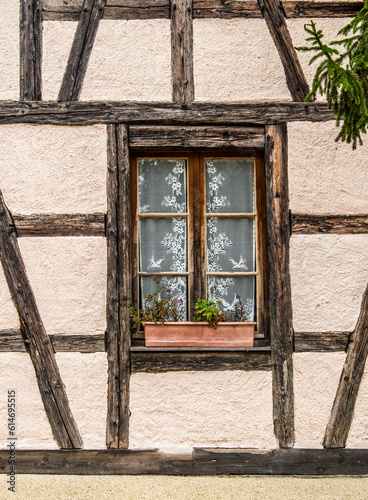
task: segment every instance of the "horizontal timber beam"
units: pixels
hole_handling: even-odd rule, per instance
[[[0,101],[0,124],[26,123],[43,124],[87,125],[101,123],[126,123],[130,125],[142,125],[146,124],[155,125],[223,125],[270,124],[297,121],[324,122],[334,120],[334,113],[328,109],[327,103],[308,103],[277,101],[265,102],[253,101],[227,104],[221,103],[200,103],[196,102],[183,106],[171,103],[166,103],[78,102],[57,103],[53,102],[18,102]]]
[[[192,454],[174,454],[164,453],[154,450],[16,450],[16,474],[56,474],[79,475],[136,475],[145,474],[168,475],[208,475],[225,474],[260,475],[264,474],[281,475],[345,475],[364,475],[368,473],[368,449],[277,449],[271,450],[245,449],[195,448]],[[8,473],[9,450],[0,450],[0,473]]]
[[[14,224],[18,237],[27,236],[105,236],[105,214],[101,213],[93,214],[43,214],[21,215],[13,215]]]
[[[345,351],[348,345],[350,332],[294,332],[294,352],[324,352]]]
[[[156,147],[160,148],[183,149],[181,148],[200,149],[210,148],[227,149],[250,148],[263,149],[265,141],[263,126],[244,127],[209,127],[201,126],[193,127],[171,126],[158,126],[154,127],[146,126],[130,126],[129,131],[129,146],[133,149],[151,149]]]
[[[51,334],[49,336],[54,352],[80,352],[84,353],[105,352],[105,334]],[[26,352],[25,342],[22,337],[20,330],[0,330],[0,352]]]
[[[158,19],[162,18],[169,19],[170,13],[169,0],[107,0],[103,18],[113,20],[123,19],[127,20],[140,19]],[[359,1],[325,2],[297,1],[284,1],[282,5],[287,18],[318,18],[329,17],[333,18],[346,17],[353,17],[363,7],[364,3]],[[252,1],[226,0],[193,0],[193,18],[218,18],[222,19],[243,18],[262,18],[261,12],[256,2]],[[62,20],[79,21],[83,0],[43,0],[43,20]]]
[[[318,234],[322,233],[335,234],[368,234],[368,214],[362,215],[338,215],[334,216],[328,215],[314,215],[292,214],[292,234]]]

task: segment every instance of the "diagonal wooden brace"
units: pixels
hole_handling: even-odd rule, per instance
[[[20,319],[21,331],[33,363],[41,395],[53,434],[60,448],[82,448],[83,443],[76,424],[70,409],[66,391],[60,375],[52,345],[47,334],[40,316],[34,295],[27,277],[24,263],[21,254],[11,216],[0,190],[0,259],[11,295]]]

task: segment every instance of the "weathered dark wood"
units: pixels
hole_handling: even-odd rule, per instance
[[[345,447],[353,417],[355,405],[368,353],[368,284],[362,299],[360,314],[349,345],[347,350],[347,354],[332,409],[329,421],[327,425],[323,443],[324,448],[341,448]]]
[[[293,337],[291,291],[289,264],[289,242],[290,238],[289,217],[288,177],[287,172],[287,132],[286,125],[266,126],[265,162],[266,172],[267,226],[268,252],[270,329],[271,356],[273,379],[273,413],[275,434],[281,448],[292,447],[294,442],[294,405],[293,382],[293,364],[292,360],[293,346]]]
[[[42,0],[21,0],[20,11],[20,101],[37,101],[42,99]]]
[[[102,17],[106,0],[84,0],[83,6],[66,67],[58,97],[58,101],[78,101],[82,88],[89,61],[100,20]]]
[[[177,371],[221,371],[234,370],[253,371],[258,370],[269,371],[271,368],[271,360],[270,353],[261,351],[257,352],[235,351],[219,351],[215,352],[211,351],[204,352],[178,351],[137,351],[133,350],[131,354],[131,367],[132,373],[141,372],[148,372],[153,373]]]
[[[309,87],[303,72],[287,26],[281,3],[277,0],[257,0],[270,32],[280,56],[284,69],[287,84],[292,97],[293,101],[304,101],[305,98],[309,91]]]
[[[123,296],[131,296],[129,223],[130,219],[129,202],[129,164],[128,129],[126,125],[109,125],[108,130],[108,175],[107,194],[108,198],[107,229],[107,250],[108,254],[107,289],[107,349],[109,369],[108,374],[108,406],[107,429],[107,446],[111,448],[127,448],[129,433],[129,392],[130,370],[130,325],[129,310],[124,304]]]
[[[250,475],[257,474],[292,475],[359,475],[368,473],[368,449],[335,450],[317,449],[277,449],[273,450],[241,449],[234,449],[210,448],[204,449],[194,448],[195,465],[199,467],[199,463],[216,463],[216,474],[237,474]]]
[[[45,450],[16,450],[16,474],[107,475],[133,475],[144,474],[167,475],[214,475],[218,474],[265,475],[325,475],[366,475],[368,471],[368,449],[279,449],[269,450],[247,449],[195,448],[192,454],[170,454],[152,450]],[[0,473],[8,472],[9,451],[0,449]]]
[[[334,120],[334,115],[325,103],[268,102],[246,102],[230,104],[224,103],[195,103],[188,104],[184,107],[177,104],[169,103],[76,102],[60,103],[49,102],[37,103],[17,103],[5,101],[0,101],[0,124],[22,123],[82,125],[102,123],[125,123],[137,125],[145,124],[154,125],[226,125],[267,124],[297,121],[324,122]]]
[[[194,87],[193,64],[193,13],[192,0],[170,0],[171,34],[171,56],[172,78],[172,93],[173,101],[179,103],[188,103],[194,101]]]
[[[169,0],[107,0],[103,19],[151,19],[170,18]],[[293,18],[354,17],[359,10],[363,7],[364,3],[355,1],[333,2],[285,1],[282,4],[287,18]],[[262,18],[262,14],[256,1],[222,0],[193,0],[193,18],[217,18],[222,19],[245,18]],[[82,10],[83,0],[43,0],[43,20],[71,20],[78,21]]]
[[[314,215],[292,214],[292,230],[293,234],[316,234],[320,233],[341,234],[364,234],[368,233],[368,215],[338,215],[334,216],[328,215]]]
[[[22,334],[27,344],[34,367],[41,395],[54,437],[61,448],[82,448],[82,440],[70,409],[65,387],[61,378],[50,340],[46,332],[38,310],[34,295],[27,277],[25,266],[22,258],[14,230],[10,226],[11,216],[5,204],[1,191],[0,192],[0,259],[11,295],[19,316]]]
[[[294,332],[294,352],[324,352],[345,351],[348,345],[350,332]]]
[[[205,127],[201,126],[193,127],[169,126],[164,127],[162,126],[129,126],[129,146],[133,149],[140,149],[165,148],[176,149],[189,148],[193,150],[198,149],[213,148],[222,149],[249,148],[264,149],[264,127],[260,126],[246,127]]]
[[[54,351],[59,352],[80,352],[84,353],[105,352],[105,334],[51,334],[49,337]],[[0,330],[0,352],[26,352],[26,346],[20,330]]]
[[[43,214],[21,215],[13,215],[14,225],[18,237],[25,236],[105,236],[105,214],[101,213],[93,214]]]

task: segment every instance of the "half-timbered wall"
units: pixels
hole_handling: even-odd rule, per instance
[[[108,154],[108,118],[87,125],[19,123],[0,123],[0,188],[18,229],[19,244],[27,272],[46,331],[53,338],[57,361],[73,414],[86,449],[106,448],[107,388],[107,357],[105,352],[107,255],[104,220],[107,209],[106,185]],[[367,189],[368,185],[368,141],[354,152],[350,146],[335,143],[336,128],[333,121],[296,121],[287,123],[289,196],[291,215],[290,270],[294,336],[293,372],[294,383],[295,447],[320,448],[346,356],[344,352],[349,334],[354,330],[368,279]],[[214,370],[184,369],[158,373],[133,363],[130,384],[130,448],[158,448],[164,450],[187,450],[193,447],[212,447],[273,449],[279,446],[274,433],[271,361],[241,370],[238,365]],[[292,101],[282,63],[265,21],[258,14],[255,19],[193,19],[193,64],[195,102]],[[106,18],[100,22],[80,96],[81,101],[111,101],[172,102],[170,19],[113,20]],[[0,338],[0,387],[17,390],[18,449],[57,449],[44,409],[31,360],[20,342],[11,348]],[[56,102],[77,24],[76,20],[45,20],[43,24],[43,99]],[[9,0],[0,10],[0,100],[19,101],[19,6],[17,0]],[[30,231],[21,234],[22,217],[33,214],[90,214],[89,230],[82,229],[83,236],[36,236]],[[363,448],[368,446],[368,420],[364,403],[368,395],[368,371],[367,367],[359,391],[347,447]],[[0,334],[19,329],[18,317],[1,269],[0,274]],[[304,44],[304,19],[288,19],[287,23],[294,45]],[[349,19],[322,18],[317,23],[332,37]],[[309,84],[313,73],[304,54],[298,55]],[[6,447],[6,428],[0,427],[0,447]],[[357,217],[341,229],[341,216]],[[337,226],[321,219],[326,216],[338,218]],[[5,414],[5,397],[0,400],[0,415]],[[74,335],[75,343],[72,349],[66,335]],[[238,126],[246,126],[247,120],[239,120]]]

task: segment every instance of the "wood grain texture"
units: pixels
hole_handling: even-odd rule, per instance
[[[100,21],[102,17],[106,0],[84,0],[83,6],[73,42],[70,52],[66,68],[61,85],[58,97],[58,101],[77,101],[81,93],[84,79],[87,69],[90,56]]]
[[[20,101],[37,101],[42,99],[42,0],[21,0],[20,5],[20,65],[19,69],[20,73]]]
[[[108,159],[107,204],[108,208],[107,219],[107,341],[108,371],[108,405],[107,428],[107,446],[111,448],[127,448],[129,435],[129,394],[130,372],[130,320],[128,308],[124,306],[123,296],[131,296],[129,220],[130,222],[129,168],[128,129],[126,125],[109,125],[108,130]]]
[[[163,148],[178,149],[189,148],[194,150],[207,148],[226,149],[249,148],[264,149],[264,127],[260,126],[246,127],[205,127],[201,126],[193,127],[171,126],[129,126],[129,146],[133,149],[142,149]]]
[[[105,19],[170,19],[170,11],[169,0],[107,0],[103,17]],[[321,18],[325,17],[334,18],[354,17],[359,10],[363,8],[364,2],[351,1],[332,2],[284,1],[282,5],[287,18]],[[193,0],[193,18],[214,18],[223,19],[246,18],[262,18],[262,13],[256,1],[222,0]],[[82,10],[83,0],[43,0],[43,20],[71,20],[78,21]]]
[[[84,353],[105,352],[105,334],[51,334],[49,336],[54,352],[82,352]],[[20,330],[0,330],[0,352],[27,352],[26,343],[23,338]]]
[[[194,86],[193,63],[193,13],[192,0],[170,0],[171,38],[171,57],[172,79],[172,97],[174,102],[179,103],[189,103],[194,101]]]
[[[18,237],[29,236],[105,236],[105,214],[101,213],[93,214],[49,214],[13,215],[14,225]]]
[[[293,337],[291,291],[289,263],[289,242],[290,238],[289,215],[288,179],[287,170],[287,132],[286,125],[266,126],[265,162],[266,176],[267,222],[268,257],[271,358],[273,378],[273,413],[275,434],[281,448],[292,447],[294,442],[294,404],[293,381],[293,364],[292,360],[293,348]]]
[[[351,342],[348,347],[345,363],[343,368],[328,424],[327,425],[323,443],[324,448],[345,448],[353,417],[355,405],[368,353],[368,284],[363,296],[360,313],[357,323],[351,338]]]
[[[335,120],[333,113],[325,103],[271,102],[251,102],[230,104],[226,103],[193,103],[183,106],[171,103],[76,102],[59,103],[51,102],[45,102],[41,103],[0,101],[0,124],[23,123],[48,124],[84,125],[102,123],[124,123],[138,125],[221,125],[268,124],[297,121],[323,122]]]
[[[294,332],[294,352],[328,352],[345,351],[347,348],[349,340],[350,332]]]
[[[303,101],[309,92],[309,88],[292,41],[286,22],[281,3],[277,0],[257,0],[262,13],[280,56],[283,65],[286,78],[286,82],[292,97],[293,101]]]
[[[54,436],[60,448],[82,448],[82,440],[70,409],[65,387],[61,378],[52,345],[43,325],[32,289],[28,280],[25,267],[14,230],[10,226],[12,221],[10,213],[6,207],[1,191],[0,194],[0,258],[6,280],[15,306],[19,316],[22,334],[27,346],[34,368],[45,410]]]
[[[144,474],[167,475],[211,475],[222,474],[260,475],[264,474],[281,475],[325,476],[332,475],[366,475],[368,471],[368,449],[284,449],[264,450],[252,449],[194,448],[192,454],[170,454],[152,450],[38,450],[16,450],[16,474],[52,474],[85,475],[133,475]],[[7,471],[9,455],[8,450],[0,450],[0,471]]]
[[[292,230],[293,234],[318,234],[322,233],[331,234],[368,234],[368,214],[362,215],[337,215],[335,216],[327,215],[291,214]]]
[[[180,350],[172,351],[166,350],[145,351],[133,350],[131,354],[131,367],[132,373],[142,372],[153,373],[180,371],[225,371],[232,370],[253,371],[257,370],[268,371],[271,369],[271,357],[269,352],[259,351],[260,352],[242,351],[203,351],[201,352]]]

